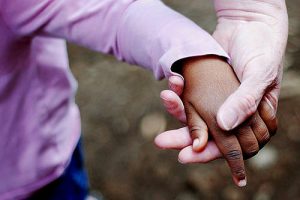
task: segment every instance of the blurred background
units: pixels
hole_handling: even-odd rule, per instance
[[[197,164],[185,166],[177,163],[177,151],[160,151],[153,145],[153,138],[159,133],[165,130],[177,128],[182,126],[166,113],[159,98],[160,91],[167,88],[167,81],[156,81],[150,72],[116,61],[112,56],[106,56],[78,47],[70,45],[69,52],[72,71],[79,82],[79,91],[77,97],[77,102],[81,110],[86,161],[92,191],[96,192],[100,191],[107,200],[185,200],[208,199],[242,200],[251,199],[257,200],[282,199],[294,200],[300,198],[300,72],[299,68],[300,62],[300,0],[287,0],[290,18],[290,31],[285,66],[285,74],[279,108],[279,131],[269,144],[254,158],[246,162],[248,177],[248,186],[242,190],[233,185],[228,168],[222,159],[208,164]],[[215,29],[216,21],[211,0],[165,0],[166,4],[190,18],[211,33]]]

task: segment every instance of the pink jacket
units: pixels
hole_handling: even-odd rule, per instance
[[[72,42],[97,51],[115,55],[118,59],[141,66],[152,71],[157,79],[172,75],[171,67],[174,62],[186,57],[213,54],[227,56],[220,46],[210,36],[191,21],[167,7],[159,0],[43,0],[0,0],[0,145],[0,200],[21,199],[60,176],[68,164],[72,152],[79,139],[81,130],[79,112],[74,100],[77,84],[73,77],[69,68],[66,47],[66,41]]]

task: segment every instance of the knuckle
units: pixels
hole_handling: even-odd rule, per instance
[[[190,133],[191,132],[200,131],[201,129],[201,127],[196,125],[193,125],[189,126]]]
[[[208,128],[205,123],[200,120],[197,120],[196,124],[194,121],[194,123],[190,121],[190,122],[189,126],[188,124],[189,130],[191,133],[194,132],[200,132],[198,131],[204,132],[208,132]]]
[[[263,134],[262,137],[262,142],[265,143],[269,142],[270,140],[270,135],[267,129]]]
[[[193,138],[197,137],[197,136],[199,132],[200,130],[201,132],[201,127],[196,125],[191,125],[190,127],[189,125],[189,130],[191,134],[191,135]]]
[[[229,161],[240,160],[242,157],[242,155],[240,151],[238,150],[232,150],[228,151],[225,155],[228,160]]]
[[[264,132],[262,132],[259,143],[260,143],[260,148],[261,148],[270,141],[271,136],[270,135],[268,130],[264,130]]]

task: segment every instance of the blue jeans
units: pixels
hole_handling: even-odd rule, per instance
[[[86,173],[84,169],[81,141],[79,141],[76,147],[72,156],[71,161],[69,165],[66,169],[62,176],[52,182],[46,186],[35,193],[27,200],[85,200],[87,196],[89,191],[89,187],[88,178]]]

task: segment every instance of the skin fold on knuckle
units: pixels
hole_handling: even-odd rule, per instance
[[[251,126],[254,131],[255,131],[256,135],[260,148],[261,149],[264,145],[270,141],[270,134],[268,128],[264,123],[262,120],[256,120],[256,122],[255,120],[253,124],[252,122],[252,126]]]
[[[191,134],[191,137],[194,138],[198,137],[200,133],[202,130],[203,129],[199,126],[195,125],[189,125],[188,128],[189,126],[189,130]]]
[[[228,161],[232,161],[241,160],[242,158],[242,153],[238,150],[230,150],[226,152],[224,156],[225,156],[225,157]]]
[[[259,141],[264,140],[269,140],[269,131],[272,131],[268,128],[267,124],[271,122],[266,122],[262,120],[264,119],[260,119],[260,120],[253,121],[251,124],[251,128],[256,132],[259,137],[258,139]]]
[[[259,149],[259,145],[257,139],[255,135],[252,131],[250,132],[248,131],[252,129],[249,127],[250,128],[242,129],[239,131],[237,136],[242,149],[244,159],[248,159],[248,158],[252,157],[258,153]]]
[[[259,140],[259,144],[261,150],[269,141],[270,141],[271,137],[268,130],[265,130],[265,131],[261,133],[261,138]]]
[[[262,100],[260,107],[259,106],[259,111],[262,117],[265,121],[271,121],[275,119],[276,118],[276,114],[272,107],[264,100],[263,102]]]
[[[270,135],[268,130],[266,129],[262,131],[261,136],[262,134],[261,141],[262,143],[266,143],[270,141]]]

